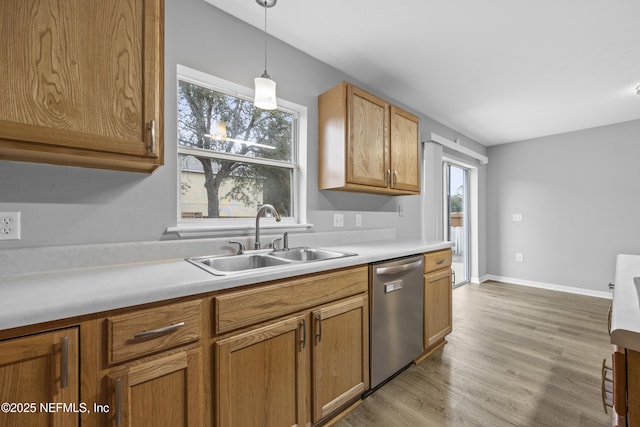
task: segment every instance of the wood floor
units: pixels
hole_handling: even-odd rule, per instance
[[[610,357],[611,347],[607,333],[606,318],[610,300],[486,281],[482,285],[470,284],[453,290],[453,330],[446,345],[417,366],[412,366],[366,399],[360,406],[337,423],[337,427],[478,426],[488,427],[507,426],[611,426],[611,418],[604,413],[600,395],[600,374],[602,359]]]

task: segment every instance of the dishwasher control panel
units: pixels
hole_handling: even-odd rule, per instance
[[[385,293],[389,293],[398,290],[402,289],[404,285],[402,280],[398,280],[386,283],[385,284]]]

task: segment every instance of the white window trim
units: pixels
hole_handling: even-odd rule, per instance
[[[292,188],[294,217],[283,218],[279,223],[272,218],[261,218],[260,229],[305,229],[313,226],[307,223],[307,130],[308,112],[307,107],[277,98],[278,108],[291,113],[297,116],[295,136],[297,143],[294,147],[294,159],[296,165],[293,169]],[[191,219],[182,219],[180,212],[180,168],[178,164],[176,176],[177,183],[176,226],[167,228],[167,232],[176,233],[181,237],[192,237],[221,234],[228,232],[245,232],[255,229],[255,218],[241,218]],[[178,81],[184,81],[242,98],[253,99],[254,95],[254,90],[182,65],[177,64],[176,95],[177,101]],[[176,141],[176,153],[188,153],[196,149],[180,147]],[[179,162],[179,156],[176,156],[176,162]],[[176,131],[177,133],[177,115],[176,117]]]

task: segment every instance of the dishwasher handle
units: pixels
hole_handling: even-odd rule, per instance
[[[377,275],[389,275],[404,272],[418,268],[422,267],[423,263],[422,259],[415,261],[410,263],[387,267],[376,267],[375,271]]]

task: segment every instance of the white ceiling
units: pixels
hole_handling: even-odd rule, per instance
[[[635,94],[635,87],[640,84],[640,0],[387,0],[279,0],[276,6],[268,10],[268,30],[271,35],[348,74],[394,99],[486,145],[498,144],[632,120],[640,118],[640,96]],[[264,9],[253,0],[204,0],[262,30],[264,26]]]

